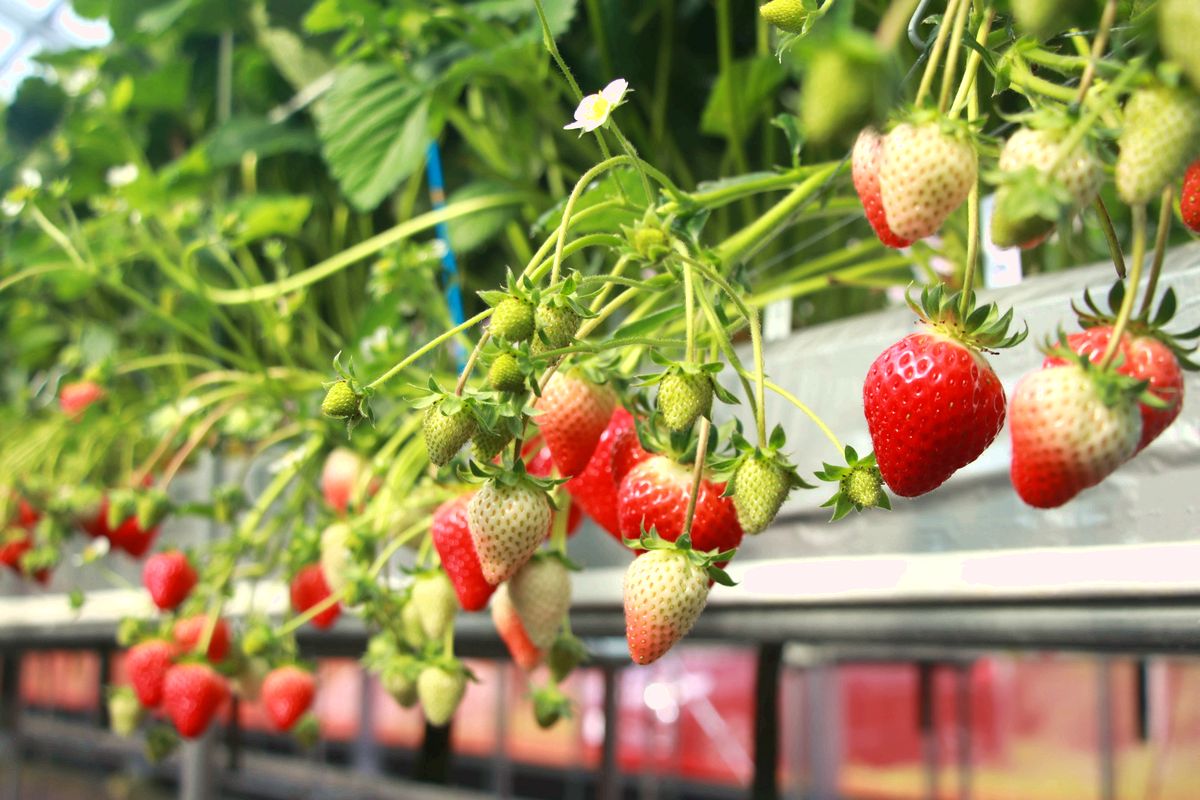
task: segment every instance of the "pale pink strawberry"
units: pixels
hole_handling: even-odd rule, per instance
[[[547,536],[552,516],[552,509],[545,490],[531,483],[528,479],[505,482],[496,477],[488,480],[470,500],[468,506],[468,522],[472,538],[484,577],[493,586],[510,578],[530,558]]]
[[[855,189],[863,206],[865,215],[880,241],[887,246],[899,249],[910,245],[911,241],[898,236],[890,227],[882,202],[879,177],[879,171],[884,137],[874,128],[866,128],[858,136],[852,154],[852,178]]]
[[[552,644],[570,605],[571,587],[569,571],[561,559],[551,555],[532,558],[508,581],[509,595],[528,635],[534,646],[540,650],[546,650]]]
[[[627,643],[634,662],[642,666],[656,661],[691,630],[704,608],[709,591],[709,576],[703,568],[694,563],[687,552],[673,549],[650,550],[632,562],[626,571],[623,588]]]
[[[887,221],[897,236],[913,241],[930,236],[938,232],[946,218],[964,202],[977,179],[977,153],[965,135],[950,135],[937,121],[919,124],[901,123],[884,138],[882,163],[879,174],[880,190]]]

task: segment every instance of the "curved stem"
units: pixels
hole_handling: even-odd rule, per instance
[[[455,389],[455,396],[461,396],[471,373],[485,344],[490,338],[490,330],[483,332],[469,356],[459,376]]]
[[[460,333],[491,316],[493,309],[489,308],[435,338],[403,359],[386,372],[368,384],[366,388],[374,389],[386,382],[424,355]]]
[[[1102,57],[1107,46],[1112,26],[1115,21],[1118,9],[1117,0],[1107,0],[1093,44],[1089,60],[1081,79],[1075,98],[1076,105],[1082,103],[1093,80],[1096,72],[1096,66]]]
[[[822,419],[809,407],[794,395],[768,379],[765,383],[768,388],[791,403],[812,421],[828,439],[839,453],[845,452],[842,443]]]
[[[583,191],[592,180],[607,170],[633,159],[625,154],[608,158],[588,170],[580,177],[567,200],[560,223],[557,229],[555,251],[551,276],[551,283],[557,282],[561,267],[561,263],[566,240],[566,234],[574,207]]]
[[[699,427],[696,454],[693,468],[691,489],[685,516],[682,536],[690,535],[704,468],[711,425],[710,420],[702,416],[698,423]]]
[[[939,25],[936,37],[915,98],[914,105],[920,107],[931,89],[934,77],[937,71],[946,42],[953,24],[953,16],[956,12],[960,0],[948,0],[947,8]]]
[[[1101,370],[1110,366],[1117,352],[1130,318],[1140,281],[1143,264],[1145,260],[1147,216],[1144,203],[1132,207],[1133,243],[1130,271],[1123,300],[1107,346],[1099,363]]]
[[[978,47],[971,52],[961,81],[950,109],[951,116],[955,117],[966,103],[972,91],[976,85],[978,70],[982,60],[981,52],[986,48],[987,41],[994,18],[994,8],[989,4],[984,13],[984,18],[977,32],[976,41]]]
[[[1106,238],[1110,252],[1118,278],[1122,279],[1126,278],[1126,266],[1121,245],[1116,233],[1113,223],[1102,198],[1098,195],[1093,205],[1101,224],[1101,228]]]
[[[219,406],[200,422],[186,443],[182,446],[164,469],[159,484],[159,488],[165,491],[179,470],[186,460],[207,435],[214,425],[218,422],[238,404],[243,401],[241,396],[230,399]]]
[[[955,18],[944,69],[938,103],[939,112],[945,113],[949,105],[951,88],[954,84],[954,79],[963,36],[970,10],[971,0],[960,0]]]

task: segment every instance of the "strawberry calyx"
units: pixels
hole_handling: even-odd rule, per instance
[[[741,421],[736,419],[734,430],[729,433],[729,440],[734,452],[727,456],[710,460],[708,464],[711,480],[726,483],[726,488],[722,496],[732,496],[736,490],[732,479],[744,462],[754,459],[762,459],[777,466],[787,480],[789,489],[794,488],[812,489],[817,487],[801,478],[796,466],[782,451],[786,444],[786,433],[778,423],[772,431],[766,447],[758,447],[747,440],[742,433]]]
[[[534,707],[535,720],[539,726],[544,729],[550,728],[562,719],[571,717],[571,703],[568,697],[552,682],[547,685],[535,688],[531,695]]]
[[[902,124],[910,124],[914,126],[935,125],[943,135],[969,143],[973,145],[982,138],[980,121],[972,122],[942,113],[935,107],[908,107],[893,116],[886,127],[888,131]]]
[[[1082,370],[1095,386],[1099,399],[1110,408],[1128,403],[1135,402],[1154,408],[1166,408],[1169,404],[1149,390],[1150,384],[1149,380],[1138,380],[1117,371],[1123,357],[1119,350],[1109,365],[1102,366],[1094,362],[1086,355],[1078,353],[1070,347],[1066,333],[1060,329],[1057,340],[1047,340],[1040,348],[1048,357],[1061,360]]]
[[[880,508],[891,511],[890,499],[884,490],[882,476],[876,462],[875,453],[860,458],[854,448],[846,446],[844,453],[846,465],[842,466],[823,463],[823,469],[815,474],[818,479],[838,484],[837,491],[820,507],[833,507],[833,514],[829,522],[834,522],[848,515],[851,511],[860,512],[867,508]]]
[[[692,565],[701,570],[712,580],[724,586],[732,586],[736,585],[730,576],[716,564],[729,562],[736,553],[736,549],[703,551],[693,550],[690,533],[681,534],[674,542],[661,538],[653,526],[648,530],[643,528],[640,537],[624,539],[626,546],[633,550],[651,551],[655,550],[680,552],[684,554]]]
[[[546,494],[551,507],[556,508],[553,490],[559,485],[567,482],[567,478],[545,476],[539,477],[528,473],[523,459],[506,454],[500,464],[482,463],[473,460],[465,467],[459,467],[458,476],[466,483],[475,485],[491,482],[511,487],[524,486],[534,488]]]
[[[1197,349],[1196,340],[1200,339],[1200,326],[1183,332],[1171,333],[1163,329],[1171,322],[1178,307],[1178,300],[1173,288],[1168,287],[1163,294],[1156,309],[1147,308],[1144,314],[1129,319],[1126,328],[1126,335],[1132,337],[1150,337],[1164,344],[1175,356],[1181,368],[1190,371],[1200,370],[1200,365],[1191,360]],[[1071,306],[1077,317],[1080,325],[1084,329],[1115,324],[1125,293],[1125,282],[1117,280],[1111,287],[1107,296],[1108,311],[1101,309],[1091,295],[1090,290],[1084,290],[1083,301],[1086,308],[1080,308],[1073,299]]]
[[[906,300],[910,308],[927,324],[940,334],[976,351],[993,351],[1015,346],[1026,340],[1028,333],[1027,326],[1019,332],[1010,334],[1009,329],[1014,315],[1011,307],[1002,314],[994,302],[977,307],[975,293],[971,292],[963,315],[962,291],[950,293],[943,284],[923,287],[918,303],[906,291]]]

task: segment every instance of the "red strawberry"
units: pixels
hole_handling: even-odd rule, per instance
[[[960,127],[952,133],[945,129],[945,120],[900,124],[884,137],[879,173],[880,194],[889,227],[900,237],[914,241],[937,233],[945,219],[964,202],[977,179],[977,153]]]
[[[21,559],[33,546],[33,541],[27,531],[12,530],[5,532],[0,532],[0,563],[8,567],[19,574],[21,573]]]
[[[68,417],[77,418],[92,404],[106,396],[103,388],[93,381],[84,380],[64,384],[60,387],[59,396],[59,404],[61,409]]]
[[[347,509],[360,476],[366,467],[365,460],[357,453],[342,446],[330,452],[323,467],[321,479],[321,490],[328,505],[336,511],[343,512]]]
[[[614,438],[612,446],[612,476],[617,488],[632,468],[655,455],[643,448],[634,425],[630,425],[627,429],[618,431]]]
[[[634,431],[634,418],[624,407],[617,407],[600,437],[594,452],[585,469],[565,485],[573,500],[572,510],[580,507],[587,513],[605,530],[619,539],[619,524],[617,516],[617,494],[618,484],[614,477],[614,455],[616,443],[622,434]]]
[[[1037,508],[1054,508],[1062,505],[1084,490],[1099,483],[1135,453],[1141,434],[1141,418],[1137,410],[1136,396],[1130,392],[1128,378],[1077,364],[1055,366],[1024,376],[1014,391],[1011,412],[1012,459],[1010,473],[1013,486],[1023,501]]]
[[[535,405],[538,412],[536,419],[539,428],[552,455],[555,466],[562,477],[574,477],[585,468],[611,416],[616,397],[608,388],[591,382],[580,373],[559,371],[553,374]]]
[[[886,484],[899,496],[914,497],[935,489],[960,468],[974,461],[992,443],[1004,424],[1005,400],[1002,384],[984,357],[977,351],[939,332],[911,334],[884,351],[871,366],[863,387],[864,408],[879,467]]]
[[[115,547],[122,549],[135,558],[140,558],[149,550],[156,538],[159,530],[159,526],[154,526],[148,529],[143,529],[134,515],[124,520],[116,530],[109,531],[108,536]]]
[[[899,236],[890,228],[881,198],[879,179],[879,171],[884,137],[874,128],[866,128],[859,135],[852,153],[852,178],[855,189],[863,206],[866,217],[881,242],[887,246],[898,249],[909,246],[912,242]]]
[[[680,464],[664,456],[655,456],[633,468],[622,481],[618,495],[618,516],[620,533],[625,538],[640,538],[642,531],[653,527],[663,540],[674,542],[683,531],[692,480],[692,466]],[[743,533],[731,498],[722,496],[726,485],[702,479],[691,532],[692,545],[699,551],[735,549],[741,542]]]
[[[1116,368],[1117,372],[1139,381],[1148,381],[1150,392],[1168,405],[1160,409],[1139,403],[1142,422],[1141,436],[1137,448],[1138,453],[1171,425],[1182,409],[1184,393],[1184,379],[1178,360],[1169,347],[1161,341],[1151,336],[1133,336],[1125,334],[1120,347],[1121,362]],[[1100,362],[1111,338],[1113,328],[1109,325],[1100,325],[1069,335],[1068,342],[1070,349],[1094,363]],[[1043,367],[1063,365],[1065,360],[1051,356],[1045,360]]]
[[[1182,219],[1185,225],[1194,232],[1200,233],[1200,160],[1196,160],[1189,166],[1184,175],[1180,197],[1180,207]]]
[[[173,630],[173,636],[176,642],[184,652],[190,652],[197,647],[208,625],[208,615],[200,614],[176,621]],[[217,619],[206,653],[208,660],[215,664],[222,662],[228,653],[230,645],[230,633],[228,625],[223,619]]]
[[[145,641],[130,648],[125,657],[125,667],[132,685],[140,703],[147,708],[156,708],[162,701],[164,679],[173,662],[176,650],[175,646],[168,641],[159,639]]]
[[[541,439],[538,439],[536,453],[531,457],[526,456],[526,472],[535,477],[550,477],[554,472],[554,464],[549,448],[541,445]],[[583,511],[578,504],[572,503],[568,513],[567,531],[568,535],[574,534],[581,523]],[[524,454],[532,449],[527,447],[522,450]]]
[[[195,738],[203,734],[221,706],[229,696],[227,681],[208,665],[197,663],[183,663],[170,668],[164,679],[162,703],[164,710],[181,736],[185,738]]]
[[[301,568],[292,579],[290,589],[291,605],[296,612],[302,613],[324,601],[332,595],[319,563],[314,563]],[[311,624],[318,629],[326,629],[334,624],[341,612],[340,604],[334,603],[312,618]]]
[[[184,601],[197,583],[197,574],[185,554],[179,551],[168,551],[154,555],[146,561],[143,570],[143,583],[149,592],[154,603],[159,610],[174,610]]]
[[[498,634],[504,642],[514,662],[522,669],[528,671],[533,669],[542,661],[543,653],[531,641],[509,595],[507,583],[501,586],[492,598],[491,612]]]
[[[276,728],[281,731],[289,731],[296,722],[311,706],[316,692],[316,682],[312,673],[293,665],[278,668],[269,673],[262,684],[261,695],[262,701]]]
[[[41,519],[41,513],[23,498],[18,498],[16,519],[14,521],[15,524],[28,530],[34,528]]]
[[[467,493],[442,504],[433,514],[431,535],[442,565],[454,588],[460,607],[467,611],[477,611],[484,608],[495,589],[484,577],[470,532],[467,509],[472,493]]]

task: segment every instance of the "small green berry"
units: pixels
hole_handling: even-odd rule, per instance
[[[883,496],[882,487],[882,477],[878,467],[855,466],[841,479],[841,488],[846,497],[857,506],[864,508],[869,508],[879,506]]]
[[[321,412],[326,416],[338,419],[346,419],[357,417],[360,413],[361,396],[355,392],[348,382],[344,380],[339,380],[331,385],[321,405]]]
[[[520,368],[517,358],[512,353],[502,353],[495,358],[490,367],[487,376],[488,384],[494,391],[503,392],[518,392],[525,388],[525,377]]]
[[[663,416],[664,421],[671,430],[679,432],[688,430],[699,416],[710,416],[713,396],[712,378],[705,373],[688,372],[674,367],[663,378],[659,385],[657,396],[658,407]]]
[[[425,414],[423,422],[423,434],[430,461],[437,466],[443,466],[451,460],[471,437],[476,428],[476,422],[469,408],[464,407],[452,414],[446,415],[442,410],[444,399],[429,407]]]
[[[528,339],[533,335],[535,322],[534,307],[527,301],[517,296],[509,296],[503,300],[496,306],[491,319],[490,330],[493,336],[505,341],[516,343]]]
[[[758,534],[767,528],[774,519],[788,494],[791,482],[782,466],[772,459],[761,455],[751,455],[740,464],[733,478],[733,501],[740,525],[746,534]]]

